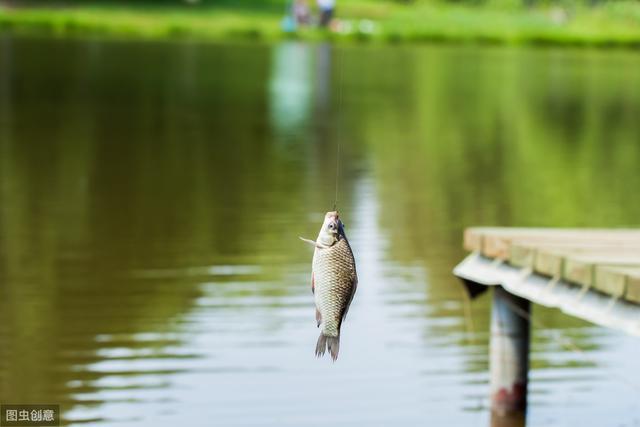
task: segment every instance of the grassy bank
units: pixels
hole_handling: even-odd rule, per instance
[[[273,5],[258,8],[221,6],[184,6],[165,4],[140,6],[97,4],[80,6],[0,8],[0,30],[6,31],[61,35],[96,35],[133,38],[189,38],[206,40],[247,39],[272,41],[289,37],[311,40],[319,39],[394,42],[421,42],[425,41],[490,43],[495,44],[537,44],[640,47],[640,3],[627,1],[609,2],[590,7],[578,4],[559,6],[549,5],[529,8],[504,0],[479,6],[418,1],[406,4],[393,2],[358,0],[339,2],[338,15],[342,23],[338,32],[328,32],[306,27],[293,33],[283,33],[280,25],[284,8]]]

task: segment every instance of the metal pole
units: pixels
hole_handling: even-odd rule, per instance
[[[529,301],[509,293],[500,286],[494,286],[491,324],[490,355],[490,372],[491,408],[494,415],[501,416],[525,411],[527,402],[528,365],[530,326],[528,319],[530,312],[530,305]]]

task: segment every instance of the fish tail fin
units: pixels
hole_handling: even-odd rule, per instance
[[[328,336],[321,332],[317,342],[315,354],[316,354],[316,357],[320,357],[324,355],[327,350],[328,350],[330,354],[333,361],[337,359],[339,351],[340,341],[339,335],[334,337],[335,336]]]

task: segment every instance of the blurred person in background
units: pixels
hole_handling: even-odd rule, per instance
[[[328,27],[332,20],[334,12],[335,6],[335,0],[317,0],[317,4],[320,12],[320,18],[319,25],[322,27]]]
[[[310,9],[307,0],[295,0],[293,4],[293,14],[295,18],[297,25],[308,25],[310,22]]]

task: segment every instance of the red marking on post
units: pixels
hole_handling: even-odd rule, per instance
[[[523,411],[526,409],[527,395],[527,388],[526,383],[519,382],[514,384],[510,390],[506,388],[500,388],[493,396],[493,408],[501,412],[512,412]]]

